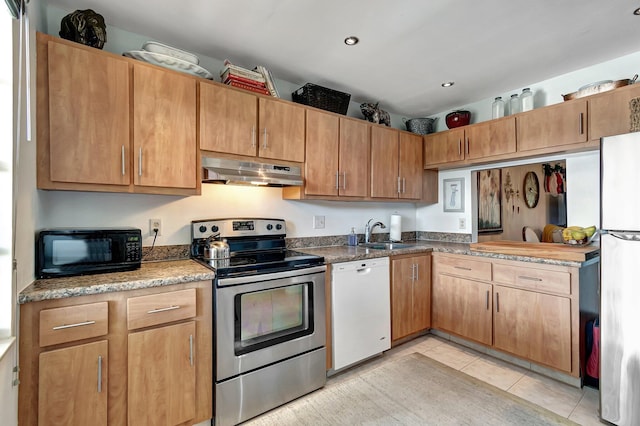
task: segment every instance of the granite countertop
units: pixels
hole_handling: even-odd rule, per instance
[[[297,248],[296,251],[303,253],[323,256],[327,264],[374,258],[417,253],[432,252],[450,253],[500,259],[566,266],[580,267],[586,264],[598,260],[594,259],[587,262],[561,260],[541,257],[524,256],[504,254],[488,252],[481,252],[470,250],[470,243],[455,243],[451,242],[419,240],[412,242],[404,242],[401,244],[410,246],[391,250],[373,249],[357,246],[349,246],[343,245],[307,248]]]
[[[186,259],[180,260],[149,262],[142,263],[141,268],[131,271],[89,275],[62,278],[40,279],[33,282],[18,295],[18,303],[22,304],[30,302],[112,292],[157,287],[190,282],[211,280],[215,279],[215,272],[193,260]]]

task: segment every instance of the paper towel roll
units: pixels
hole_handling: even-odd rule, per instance
[[[391,215],[390,226],[390,240],[393,241],[401,241],[401,215],[397,214],[393,214]]]

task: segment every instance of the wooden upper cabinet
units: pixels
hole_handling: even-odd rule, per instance
[[[259,104],[258,154],[260,157],[274,159],[297,162],[303,162],[305,158],[305,107],[293,103],[260,97]]]
[[[134,112],[133,123],[134,145],[135,185],[141,186],[196,189],[199,171],[196,164],[197,156],[196,123],[196,82],[194,78],[171,72],[143,64],[133,64],[133,90]]]
[[[422,153],[423,149],[422,136],[415,134],[411,134],[403,132],[399,132],[399,176],[401,180],[401,189],[399,194],[399,198],[406,199],[420,199],[422,196],[423,170]]]
[[[50,425],[107,425],[108,379],[108,340],[102,340],[97,342],[84,344],[61,349],[44,352],[39,355],[39,375],[37,424],[41,426]]]
[[[468,159],[477,159],[516,152],[516,126],[515,117],[509,117],[501,119],[488,121],[470,126],[465,128],[466,144],[466,153],[465,157]]]
[[[452,130],[430,134],[423,137],[424,143],[424,162],[425,168],[429,168],[429,166],[439,164],[451,162],[460,161],[464,159],[464,142],[465,132],[464,127]]]
[[[118,185],[129,185],[131,177],[130,163],[129,84],[128,62],[122,59],[44,38],[39,35],[39,67],[45,65],[48,57],[48,66],[38,72],[38,112],[39,144],[46,145],[46,134],[48,130],[49,136],[49,152],[40,152],[40,162],[46,161],[50,174],[41,178],[55,182]],[[48,103],[46,84],[48,76]],[[47,124],[49,129],[39,129]]]
[[[630,132],[631,126],[631,116],[629,103],[632,99],[640,97],[640,84],[634,84],[610,92],[604,93],[587,98],[589,107],[588,113],[589,131],[589,140],[597,140],[603,137],[626,133]]]
[[[517,151],[526,151],[570,144],[587,142],[587,99],[580,99],[538,109],[516,116],[517,146]]]
[[[306,116],[306,143],[305,166],[305,194],[310,195],[338,196],[339,178],[339,117],[331,114],[309,109]]]
[[[390,198],[398,198],[399,188],[399,184],[398,167],[399,163],[398,136],[399,132],[397,130],[380,126],[371,126],[371,197]]]
[[[339,181],[339,192],[340,196],[366,197],[368,193],[368,177],[370,150],[369,123],[360,120],[347,119],[340,117],[339,176],[342,180]]]
[[[199,116],[200,132],[200,149],[205,150],[249,156],[257,156],[257,150],[258,112],[257,114],[258,102],[257,97],[251,93],[227,88],[220,85],[200,82],[200,112]]]

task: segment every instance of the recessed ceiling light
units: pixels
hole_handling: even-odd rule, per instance
[[[638,8],[634,10],[633,14],[636,15],[640,15],[640,8]]]
[[[357,44],[359,41],[358,37],[352,36],[348,36],[350,37],[345,38],[344,43],[347,45],[351,46]]]
[[[456,83],[452,81],[448,81],[450,82],[445,82],[440,85],[443,87],[450,87],[454,85]]]

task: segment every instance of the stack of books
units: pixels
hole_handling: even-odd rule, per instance
[[[279,95],[276,89],[270,72],[263,66],[257,66],[253,71],[233,64],[229,60],[225,60],[224,67],[220,73],[222,83],[257,93],[279,97]]]

